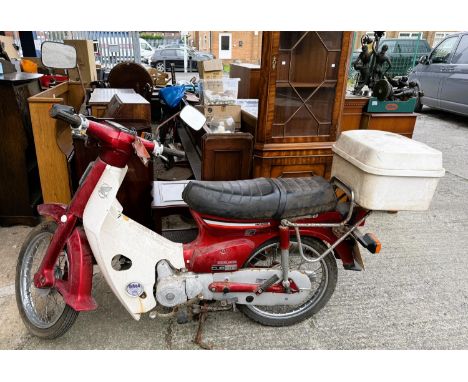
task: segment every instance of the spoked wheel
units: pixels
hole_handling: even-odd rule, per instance
[[[62,335],[73,325],[79,313],[65,303],[60,293],[54,288],[36,288],[33,281],[34,275],[38,269],[45,255],[50,242],[57,226],[55,222],[46,222],[35,228],[27,238],[20,251],[16,273],[16,298],[20,315],[26,326],[32,334],[45,339],[52,339]],[[55,267],[55,278],[67,280],[69,268],[67,253],[65,249],[58,257]]]
[[[295,324],[304,320],[310,317],[316,313],[327,303],[334,291],[337,280],[337,268],[335,258],[331,253],[318,262],[312,263],[304,261],[299,252],[297,242],[291,240],[290,251],[290,270],[301,270],[306,271],[311,280],[312,287],[306,300],[302,304],[298,305],[258,306],[260,305],[238,305],[238,308],[251,319],[264,325],[273,326],[286,326]],[[259,267],[265,268],[266,267],[281,268],[279,241],[275,240],[266,243],[256,250],[244,265],[244,268]],[[302,237],[302,244],[303,252],[307,258],[316,258],[328,248],[323,242],[316,239],[308,237]]]

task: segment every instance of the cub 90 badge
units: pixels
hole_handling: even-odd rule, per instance
[[[144,290],[143,286],[138,282],[132,282],[127,285],[126,290],[127,294],[132,297],[138,297],[143,294]]]

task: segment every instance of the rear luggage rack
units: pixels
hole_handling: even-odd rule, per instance
[[[294,228],[297,239],[300,254],[304,261],[312,263],[320,261],[331,252],[352,233],[359,227],[366,218],[370,215],[372,211],[367,211],[365,215],[357,222],[348,229],[339,239],[317,258],[312,259],[305,256],[303,252],[301,237],[299,229],[302,228],[321,227],[325,228],[334,228],[347,226],[347,224],[352,217],[355,205],[353,190],[348,186],[335,177],[330,180],[334,187],[343,190],[349,199],[350,206],[346,217],[340,223],[296,223],[287,219],[281,219],[281,225],[285,227],[290,227]]]

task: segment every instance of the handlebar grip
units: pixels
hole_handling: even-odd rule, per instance
[[[165,147],[164,146],[162,154],[165,155],[170,155],[182,158],[185,158],[185,152],[174,149],[169,148]]]
[[[74,127],[79,127],[82,122],[81,118],[76,114],[73,107],[59,104],[54,104],[48,114],[53,118],[62,120],[66,122]]]

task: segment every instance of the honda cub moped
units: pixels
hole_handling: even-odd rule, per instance
[[[327,182],[323,177],[271,179],[265,178],[223,182],[191,181],[182,194],[198,227],[198,235],[193,242],[186,244],[172,242],[127,217],[116,196],[127,171],[127,163],[133,154],[147,161],[149,156],[184,156],[183,152],[165,147],[155,140],[141,138],[121,125],[97,122],[74,113],[72,107],[54,104],[50,116],[68,122],[75,136],[88,136],[99,142],[100,154],[84,174],[70,204],[43,204],[38,207],[39,215],[49,218],[33,230],[24,243],[18,261],[16,283],[17,302],[22,319],[33,334],[43,338],[55,338],[65,333],[75,321],[79,312],[98,308],[92,294],[93,266],[97,266],[114,294],[133,318],[139,320],[142,314],[149,313],[151,318],[172,313],[182,322],[192,315],[197,315],[214,301],[225,307],[238,308],[250,318],[264,325],[279,326],[292,325],[310,317],[324,306],[333,294],[337,280],[337,260],[348,270],[360,270],[363,266],[357,243],[374,253],[379,251],[381,245],[375,237],[361,234],[358,229],[371,212],[354,204],[354,192],[337,178]],[[186,106],[180,114],[182,120],[197,130],[205,123],[204,116],[191,106]]]

